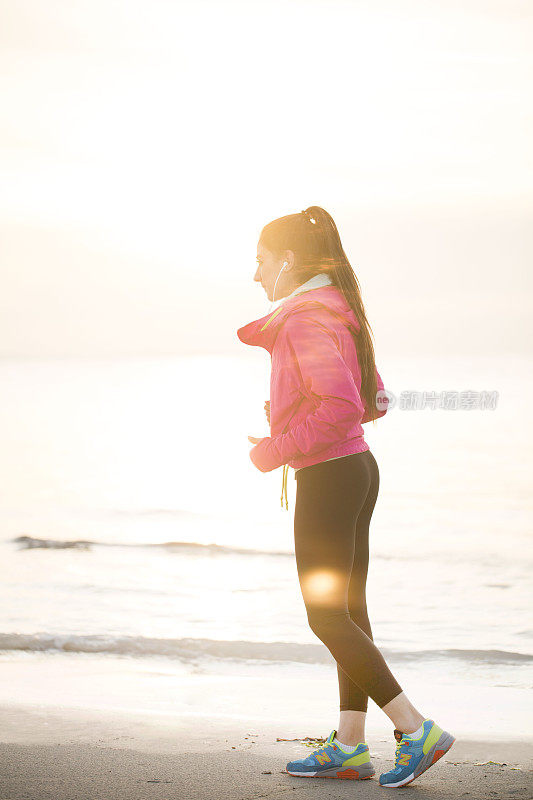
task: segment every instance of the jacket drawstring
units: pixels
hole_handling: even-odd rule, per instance
[[[281,503],[281,507],[283,507],[283,494],[285,494],[285,501],[287,511],[288,509],[287,484],[287,478],[289,469],[289,465],[288,464],[284,465],[283,464],[282,482]]]

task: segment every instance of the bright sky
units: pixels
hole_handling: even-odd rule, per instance
[[[265,294],[253,281],[257,238],[266,221],[311,205],[323,205],[335,218],[348,255],[359,278],[379,352],[525,352],[533,338],[530,318],[532,235],[531,107],[533,6],[528,2],[479,0],[405,1],[270,0],[263,2],[128,0],[0,0],[0,222],[2,229],[0,355],[22,355],[217,352],[243,352],[234,330],[269,311]]]

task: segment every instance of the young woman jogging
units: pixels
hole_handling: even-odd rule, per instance
[[[263,473],[283,466],[282,501],[289,466],[294,467],[297,488],[294,516],[295,555],[299,581],[310,627],[336,659],[340,701],[340,720],[323,745],[306,758],[287,763],[287,773],[297,776],[366,779],[375,775],[365,737],[365,720],[369,696],[393,722],[396,747],[394,768],[378,777],[381,786],[396,788],[412,782],[447,752],[456,739],[430,718],[425,718],[410,702],[373,641],[366,605],[366,583],[369,554],[369,525],[378,494],[380,470],[364,438],[362,424],[386,414],[387,397],[375,363],[373,345],[357,279],[344,252],[335,223],[326,210],[316,206],[275,220],[263,227],[257,249],[258,266],[253,280],[260,281],[270,301],[283,300],[273,312],[238,329],[237,336],[246,344],[263,347],[271,354],[270,400],[265,404],[271,435],[260,439],[252,437],[251,461]]]

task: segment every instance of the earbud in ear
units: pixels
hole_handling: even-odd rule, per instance
[[[288,266],[288,262],[286,260],[283,264],[283,268],[287,267]]]

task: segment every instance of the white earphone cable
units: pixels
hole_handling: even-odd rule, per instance
[[[277,284],[278,281],[282,271],[283,271],[288,264],[289,263],[285,261],[276,279],[274,286],[273,293],[273,297],[271,305],[269,310],[269,314],[275,301],[275,291]]]

